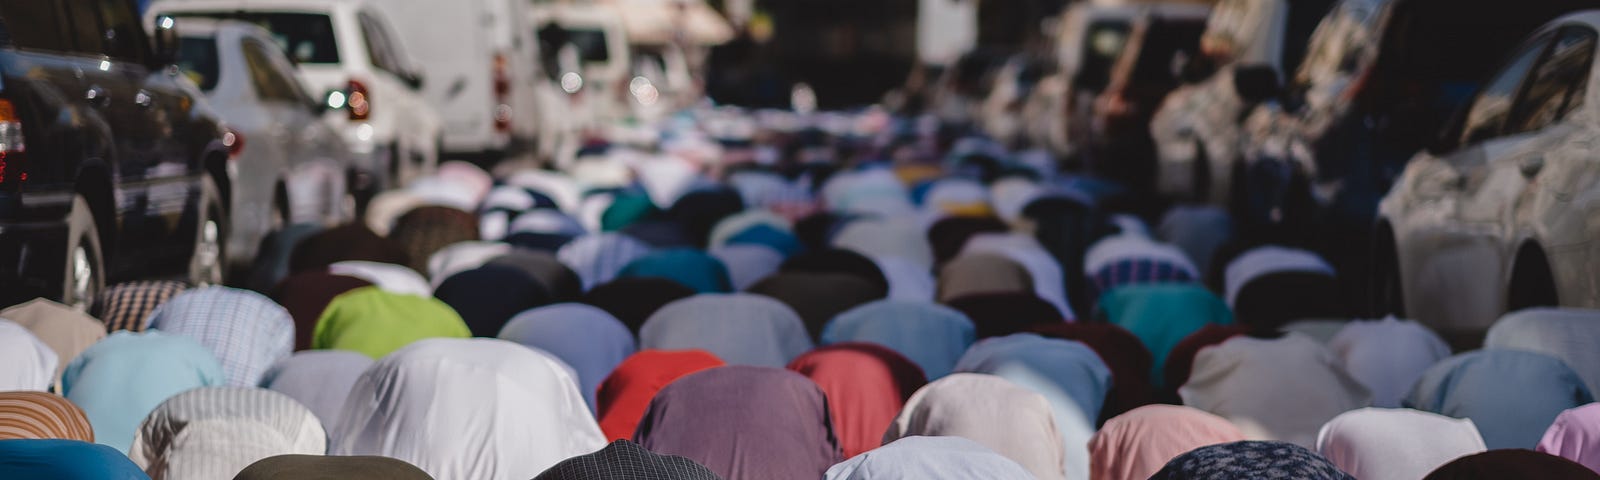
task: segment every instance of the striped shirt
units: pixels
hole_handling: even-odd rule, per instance
[[[291,316],[285,309],[266,297],[250,291],[221,287],[212,287],[191,291],[175,297],[151,314],[150,328],[189,337],[210,349],[222,365],[227,385],[250,386],[258,384],[264,373],[276,362],[288,357],[292,353],[295,327]]]

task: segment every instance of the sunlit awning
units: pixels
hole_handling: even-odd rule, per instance
[[[731,40],[734,35],[733,29],[723,17],[702,0],[608,0],[604,2],[610,4],[620,12],[630,43],[639,44],[669,44],[680,31],[684,33],[688,42],[701,45],[717,45]]]

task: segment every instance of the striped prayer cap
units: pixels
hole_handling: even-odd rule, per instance
[[[150,312],[171,298],[189,288],[186,283],[178,281],[135,281],[114,285],[102,293],[93,305],[90,313],[104,322],[108,332],[123,330],[138,332],[145,330]]]
[[[21,439],[58,439],[94,442],[93,430],[83,410],[65,398],[52,394],[40,392],[0,392],[0,440]]]
[[[128,456],[154,478],[229,478],[258,460],[284,454],[321,454],[326,451],[327,432],[309,409],[286,395],[265,389],[238,387],[207,387],[190,390],[169,398],[148,415],[139,428]]]

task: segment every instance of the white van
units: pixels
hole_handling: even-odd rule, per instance
[[[537,74],[538,46],[532,29],[527,27],[528,0],[373,0],[374,4],[384,9],[406,50],[426,68],[429,78],[421,93],[439,110],[443,124],[442,149],[447,156],[498,156],[534,141],[538,131],[538,119],[533,82]]]
[[[570,161],[585,135],[602,129],[607,122],[621,119],[629,115],[631,68],[632,62],[625,29],[620,18],[611,7],[591,4],[536,4],[528,14],[529,26],[538,42],[540,69],[546,75],[536,83],[540,115],[541,153],[561,164]]]
[[[406,183],[412,178],[432,171],[438,162],[440,121],[435,109],[418,93],[425,83],[420,71],[399,43],[383,12],[365,0],[162,0],[150,5],[146,19],[162,15],[184,18],[212,18],[237,20],[262,26],[297,65],[300,78],[311,94],[325,99],[332,109],[322,118],[332,124],[359,158],[356,190],[363,196]]]

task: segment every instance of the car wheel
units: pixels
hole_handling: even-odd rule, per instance
[[[62,303],[82,311],[87,311],[92,303],[103,289],[105,282],[104,266],[98,230],[94,218],[86,200],[81,196],[76,196],[73,201],[72,208],[68,221],[69,233],[64,266]]]
[[[1387,315],[1392,315],[1398,318],[1405,318],[1404,291],[1397,250],[1393,234],[1386,225],[1376,231],[1376,243],[1373,252],[1371,269],[1370,302],[1368,316],[1378,318]]]
[[[1207,203],[1210,199],[1210,192],[1212,185],[1212,179],[1211,160],[1203,141],[1196,140],[1194,146],[1194,153],[1193,170],[1190,177],[1191,181],[1191,193],[1195,201]]]
[[[1513,268],[1513,273],[1507,293],[1507,311],[1512,312],[1529,308],[1559,306],[1559,299],[1551,268],[1542,250],[1537,245],[1529,244],[1519,249]]]
[[[286,198],[279,194],[274,200],[269,213],[267,233],[280,231],[289,224],[289,217]]]
[[[208,177],[204,180],[193,252],[189,268],[189,282],[196,286],[222,285],[225,279],[226,235],[224,215],[214,181]]]

